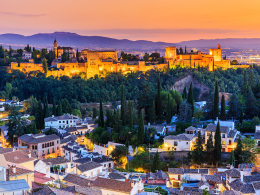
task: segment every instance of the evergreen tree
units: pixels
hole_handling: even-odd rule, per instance
[[[234,150],[232,150],[231,153],[231,155],[229,159],[229,164],[235,166],[235,159]]]
[[[95,108],[92,108],[92,118],[95,119],[96,119],[97,115],[98,117],[98,112],[97,108],[93,107]]]
[[[32,134],[37,134],[36,122],[35,124],[35,122],[33,123]]]
[[[194,147],[193,153],[192,154],[192,158],[193,162],[200,165],[203,161],[203,151],[202,138],[200,130],[198,133],[198,138],[196,143]]]
[[[242,107],[240,114],[239,123],[240,121],[241,127],[243,123],[243,109]]]
[[[167,111],[166,115],[167,114],[166,116],[166,120],[167,124],[170,124],[171,122],[171,116],[172,112],[171,111],[170,100],[169,95],[170,95],[168,92],[168,98]]]
[[[161,89],[160,74],[158,78],[157,89],[157,115],[159,120],[161,120],[162,114],[162,106],[161,93]]]
[[[104,115],[103,110],[102,101],[100,98],[100,112],[98,122],[98,126],[101,126],[103,129],[104,125]]]
[[[240,135],[237,142],[237,146],[234,151],[235,162],[235,166],[236,168],[239,164],[243,163],[242,160],[243,150],[243,146],[242,141]]]
[[[182,97],[183,100],[187,99],[187,92],[186,85],[183,90]]]
[[[72,109],[70,104],[68,100],[65,98],[62,100],[62,112],[66,114],[69,114],[67,113],[71,114],[72,113]]]
[[[141,110],[139,114],[138,127],[138,144],[143,144],[144,142],[145,133],[144,130],[144,123],[142,111]]]
[[[45,118],[49,117],[49,109],[47,95],[45,98],[45,107],[46,105],[45,112]]]
[[[122,125],[125,126],[126,125],[125,110],[125,101],[124,90],[124,86],[122,82],[121,91],[121,115]]]
[[[249,73],[248,78],[248,83],[252,90],[255,88],[256,84],[256,78],[254,73],[252,69]]]
[[[192,111],[192,116],[194,112],[194,100],[193,91],[193,87],[192,82],[191,82],[188,95],[188,99],[187,99],[189,104],[191,105]]]
[[[186,46],[185,47],[185,53],[187,53]]]
[[[238,119],[239,117],[241,104],[240,103],[237,95],[236,94],[232,94],[230,98],[229,105],[228,115],[234,119],[232,120]]]
[[[42,129],[43,127],[43,123],[44,119],[43,114],[42,104],[40,100],[39,99],[38,104],[35,118],[35,122],[37,127],[37,129]]]
[[[53,104],[52,111],[52,115],[56,116],[56,106],[55,97],[53,97]]]
[[[63,113],[62,112],[62,108],[61,101],[59,100],[57,108],[57,116],[61,116]]]
[[[106,109],[106,118],[107,116],[106,125],[107,127],[111,127],[111,126],[113,122],[113,118],[111,113],[109,109]]]
[[[216,119],[219,115],[219,94],[218,85],[218,81],[216,81],[215,85],[214,100],[214,117],[213,115],[214,119],[215,121]]]
[[[151,171],[154,173],[156,173],[156,171],[160,171],[161,169],[161,162],[160,157],[158,151],[157,151],[154,156],[153,159],[152,168],[151,166]]]
[[[256,99],[250,87],[248,88],[250,88],[249,91],[249,92],[246,99],[245,108],[245,115],[248,119],[252,119],[253,117],[258,115],[257,112],[256,103]]]
[[[219,120],[217,124],[214,140],[215,138],[214,158],[215,156],[216,165],[218,165],[218,162],[221,160],[222,148],[221,134]]]
[[[206,148],[206,158],[204,159],[207,159],[208,163],[213,163],[214,159],[214,147],[212,137],[213,139],[212,134],[212,132],[211,132],[209,137],[207,141]]]
[[[130,129],[133,129],[133,109],[132,102],[130,101],[128,102],[129,116],[129,125]]]
[[[248,85],[247,74],[245,70],[244,72],[243,79],[241,87],[241,93],[245,98],[247,95],[247,83]]]
[[[43,58],[42,65],[44,73],[47,75],[48,71],[48,66],[46,58]]]
[[[221,112],[220,119],[225,121],[226,120],[226,116],[225,103],[225,99],[224,94],[222,94],[221,105]]]
[[[155,103],[154,100],[151,109],[150,107],[150,112],[149,117],[150,115],[149,120],[149,122],[152,124],[154,124],[156,120],[157,116],[156,115],[155,107]]]
[[[186,122],[190,122],[192,118],[192,114],[191,105],[188,103],[187,102],[185,99],[181,104],[179,108],[178,119],[178,121]]]

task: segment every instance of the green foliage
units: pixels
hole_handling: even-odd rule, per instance
[[[258,115],[257,110],[256,103],[256,99],[251,89],[249,89],[249,92],[246,99],[245,108],[245,114],[246,118],[251,119],[255,116],[257,116]]]
[[[41,101],[39,99],[38,103],[37,110],[35,118],[36,125],[37,129],[43,129],[44,127],[44,114]]]
[[[171,111],[170,98],[169,99],[170,95],[170,92],[168,95],[168,100],[167,111],[166,115],[167,113],[166,118],[167,125],[168,124],[172,123],[171,122],[171,116],[172,118],[171,114],[172,112]]]
[[[204,160],[203,159],[203,151],[202,138],[201,133],[199,130],[198,135],[197,142],[195,143],[194,148],[192,154],[192,162],[193,162],[200,165]]]
[[[124,86],[122,82],[121,93],[121,115],[122,125],[125,126],[126,125],[125,110],[125,106],[126,102],[124,94]]]
[[[187,92],[186,85],[183,90],[182,97],[183,100],[187,99]]]
[[[214,139],[215,141],[214,156],[215,160],[217,163],[221,160],[222,146],[221,136],[220,125],[218,121],[217,125]]]
[[[178,122],[177,124],[176,122],[176,131],[182,133],[180,132],[185,132],[185,129],[191,126],[191,123]]]
[[[180,163],[177,161],[171,161],[169,164],[169,168],[180,168],[181,167],[181,163]]]
[[[154,156],[153,159],[151,170],[154,174],[156,171],[160,171],[161,169],[161,162],[160,157],[158,151],[157,151]]]
[[[185,99],[181,104],[179,108],[178,121],[183,122],[190,122],[192,118],[192,112],[191,105],[188,103],[187,102]]]
[[[127,156],[128,154],[126,146],[121,145],[117,145],[113,151],[111,153],[112,158],[116,160],[117,162],[121,162],[120,161],[122,158]]]
[[[54,96],[53,101],[52,114],[52,115],[56,116],[56,105],[55,98]]]
[[[194,100],[193,91],[193,87],[192,82],[191,82],[189,90],[187,102],[191,105],[192,112],[192,116],[194,112]]]
[[[149,159],[149,153],[146,151],[139,151],[132,157],[134,158],[130,161],[129,162],[129,168],[134,169],[136,170],[141,169],[148,171],[150,169],[150,165],[151,161]]]
[[[48,72],[48,66],[46,58],[43,58],[42,65],[44,73],[47,74]]]
[[[242,141],[240,135],[237,142],[237,146],[234,151],[235,163],[235,167],[236,167],[244,161],[242,161],[243,151],[243,146]]]
[[[104,125],[104,115],[103,110],[102,101],[100,98],[100,107],[99,111],[100,111],[98,120],[98,124],[100,127],[104,127],[105,123]]]
[[[226,120],[226,116],[225,103],[225,99],[224,94],[222,94],[221,105],[221,110],[220,119],[222,120]]]
[[[157,90],[156,105],[158,107],[156,107],[158,119],[161,120],[162,114],[162,105],[161,92],[161,88],[160,75],[158,78],[157,86]]]
[[[213,114],[214,121],[219,115],[219,92],[218,85],[218,81],[216,81],[215,85],[214,100],[214,110],[213,108],[214,112]]]
[[[92,118],[94,119],[98,116],[98,112],[97,108],[93,107],[92,110]]]
[[[194,113],[194,117],[197,119],[198,119],[199,122],[201,118],[202,119],[204,114],[203,113],[203,109],[199,108],[196,108]]]
[[[99,144],[99,143],[103,144],[107,144],[109,139],[109,135],[106,129],[105,129],[100,126],[96,128],[92,135],[92,136],[94,143]]]
[[[143,144],[144,142],[144,136],[145,138],[144,134],[145,136],[144,127],[144,123],[142,111],[140,111],[139,115],[138,130],[138,144]]]
[[[80,117],[81,119],[82,116],[81,111],[77,109],[73,109],[72,112],[73,115],[76,116]]]
[[[240,112],[241,108],[241,106],[238,96],[236,94],[232,94],[230,98],[229,105],[228,115],[234,119],[238,119],[239,117]]]
[[[57,108],[57,116],[61,116],[63,114],[62,109],[62,105],[60,100],[59,100]]]
[[[214,161],[214,147],[212,137],[213,139],[212,134],[212,132],[211,132],[209,137],[207,141],[206,148],[206,158],[208,163],[213,163]]]
[[[62,100],[62,112],[66,114],[71,114],[72,113],[72,109],[70,104],[69,101],[65,98],[63,99]]]

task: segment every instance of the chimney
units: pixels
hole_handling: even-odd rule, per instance
[[[14,163],[12,166],[12,172],[15,173],[16,173],[16,165]]]
[[[29,150],[28,154],[28,158],[31,158],[31,151]]]
[[[243,170],[240,171],[241,178],[241,182],[243,182]]]
[[[52,115],[52,118],[54,118],[54,115]]]
[[[131,185],[132,189],[134,186],[134,182],[135,181],[131,180]]]

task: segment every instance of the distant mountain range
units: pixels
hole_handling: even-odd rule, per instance
[[[82,36],[75,33],[63,32],[55,32],[53,33],[41,33],[29,36],[25,36],[17,34],[4,34],[0,35],[0,44],[7,46],[10,45],[14,48],[22,48],[28,44],[34,47],[39,48],[45,48],[43,47],[52,48],[53,46],[53,42],[55,38],[57,39],[59,46],[70,46],[74,48],[81,50],[85,48],[92,49],[105,49],[126,50],[147,51],[156,50],[161,50],[168,46],[176,46],[178,47],[183,46],[201,48],[207,48],[212,47],[216,48],[219,43],[223,48],[260,48],[260,38],[248,39],[244,38],[238,39],[239,38],[219,39],[205,39],[197,40],[185,41],[178,43],[155,42],[142,40],[134,41],[129,40],[125,39],[117,39],[99,36]]]

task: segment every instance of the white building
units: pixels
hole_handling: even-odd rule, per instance
[[[214,123],[216,126],[219,121],[219,125],[225,127],[227,127],[232,130],[235,128],[235,125],[233,121],[225,121],[215,120]]]
[[[166,127],[163,125],[153,125],[147,124],[149,125],[145,125],[145,131],[146,131],[150,128],[154,128],[156,130],[156,134],[154,135],[154,139],[159,139],[161,135],[162,136],[165,136],[166,134]]]
[[[31,59],[32,57],[32,52],[23,52],[22,57],[22,59]]]
[[[164,147],[163,149],[167,151],[175,150],[176,151],[191,151],[193,146],[196,141],[196,136],[192,134],[188,134],[184,133],[184,134],[175,135],[171,135],[164,137]]]
[[[74,167],[74,174],[85,176],[87,178],[97,177],[97,176],[101,175],[103,166],[101,164],[91,161],[85,163]]]
[[[74,127],[76,126],[76,122],[79,121],[79,118],[75,116],[68,114],[60,116],[55,116],[53,115],[50,117],[44,119],[45,124],[45,128],[50,127],[52,127],[58,129],[69,127]]]

